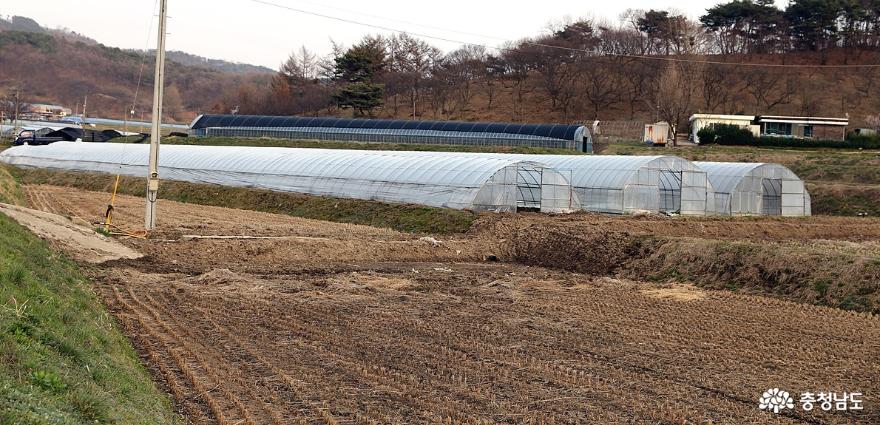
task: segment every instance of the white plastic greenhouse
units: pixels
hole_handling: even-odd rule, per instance
[[[715,196],[713,187],[706,177],[706,173],[690,161],[673,156],[577,155],[538,155],[483,153],[452,153],[409,151],[395,154],[420,157],[429,156],[475,156],[497,158],[514,158],[520,161],[540,162],[552,168],[567,178],[580,203],[578,208],[589,211],[618,214],[626,214],[639,212],[664,213],[676,213],[684,215],[706,215],[715,213]]]
[[[690,215],[772,215],[795,216],[810,215],[810,199],[802,181],[788,169],[777,164],[692,162],[672,156],[534,155],[510,154],[275,148],[164,145],[160,150],[160,176],[165,179],[318,195],[483,211],[521,211],[563,212],[581,210],[618,214],[645,212]],[[145,145],[71,142],[59,142],[46,146],[18,146],[0,152],[0,161],[19,166],[145,176],[149,146]]]
[[[160,150],[160,176],[164,179],[245,187],[318,195],[414,204],[481,211],[513,211],[527,209],[545,212],[563,212],[577,209],[579,202],[574,196],[566,178],[544,164],[511,157],[455,156],[409,156],[384,151],[164,145]],[[18,166],[110,173],[137,176],[146,176],[149,146],[102,143],[60,142],[45,146],[17,146],[0,153],[0,161]]]
[[[714,205],[708,201],[714,199],[714,192],[703,171],[689,161],[673,156],[547,155],[516,155],[521,160],[533,160],[538,158],[564,175],[570,175],[571,186],[581,202],[581,210],[620,214],[647,212],[678,213],[684,215],[704,215],[714,213]]]
[[[697,166],[706,171],[709,180],[715,189],[715,201],[718,214],[727,215],[809,216],[811,215],[811,200],[802,180],[789,169],[779,164],[766,163],[694,162]]]

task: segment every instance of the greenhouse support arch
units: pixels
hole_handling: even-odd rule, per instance
[[[393,152],[320,149],[164,145],[160,150],[160,176],[164,179],[242,187],[248,187],[307,194],[482,211],[508,211],[531,210],[545,212],[565,212],[577,209],[580,202],[572,191],[567,177],[543,163],[515,158],[500,158],[469,156],[408,156]],[[17,146],[0,153],[0,161],[16,166],[33,167],[142,176],[147,173],[148,145],[70,142],[59,142],[46,146]]]
[[[547,165],[567,176],[580,204],[581,210],[615,214],[628,214],[644,212],[701,216],[715,214],[715,193],[703,170],[690,161],[672,156],[582,155],[543,155],[480,153],[419,152],[407,151],[398,154],[410,156],[470,156],[511,159],[539,162]]]
[[[805,216],[811,216],[811,199],[803,181],[794,173],[782,165],[771,163],[695,162],[696,165],[705,170],[716,191],[715,198],[716,210],[723,215]]]

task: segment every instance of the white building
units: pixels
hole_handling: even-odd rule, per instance
[[[711,128],[715,126],[724,124],[729,125],[736,125],[750,130],[754,136],[758,137],[760,134],[760,126],[754,124],[756,117],[748,115],[733,115],[711,114],[694,114],[689,119],[692,137],[690,138],[699,145],[700,141],[697,134],[700,130],[707,127]]]

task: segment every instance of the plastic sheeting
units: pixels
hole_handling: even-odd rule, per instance
[[[694,162],[697,166],[706,171],[709,180],[715,189],[715,201],[717,213],[724,215],[762,215],[811,216],[811,200],[803,181],[794,173],[782,165],[770,163]]]
[[[566,177],[542,163],[509,157],[403,155],[396,152],[287,148],[194,146],[163,145],[160,150],[160,177],[164,179],[264,189],[318,195],[475,210],[510,211],[526,208],[549,212],[563,212],[575,209],[579,202],[572,192]],[[13,165],[141,176],[146,176],[149,146],[145,145],[59,142],[48,146],[21,146],[8,149],[0,154],[0,161]]]
[[[706,215],[714,212],[714,206],[708,200],[714,199],[714,191],[707,179],[705,173],[692,163],[681,158],[669,156],[620,156],[514,155],[521,160],[533,160],[540,157],[542,162],[563,173],[570,171],[573,190],[578,194],[583,210],[622,214],[641,212],[662,212],[686,215]]]
[[[261,116],[244,115],[201,115],[191,123],[191,131],[195,136],[260,137],[390,143],[468,145],[520,146],[570,149],[592,153],[592,139],[588,130],[582,125],[464,122],[456,121],[431,121],[359,119],[320,117]]]
[[[553,168],[560,174],[567,177],[580,203],[580,209],[589,211],[618,214],[645,212],[656,213],[676,213],[684,215],[706,215],[715,213],[715,192],[704,171],[691,162],[674,156],[580,155],[533,155],[519,154],[419,152],[409,151],[398,154],[412,156],[474,156],[540,162]]]

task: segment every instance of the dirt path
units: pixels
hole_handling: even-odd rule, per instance
[[[666,285],[588,276],[534,267],[480,261],[503,243],[489,236],[493,228],[553,225],[549,218],[529,216],[494,218],[471,234],[442,241],[439,247],[412,234],[244,211],[161,202],[160,230],[147,241],[124,238],[121,242],[146,254],[143,259],[115,261],[87,269],[98,289],[157,378],[190,421],[197,424],[382,423],[880,423],[880,381],[880,318],[873,316],[722,291],[705,291],[686,285]],[[790,392],[857,391],[864,393],[864,411],[834,412],[791,410],[777,416],[759,410],[757,400],[763,391],[777,386]],[[101,215],[106,195],[65,188],[30,187],[29,198],[36,206],[82,217]],[[852,235],[834,230],[829,222],[782,222],[783,229],[754,234],[738,224],[728,227],[744,238],[794,239],[809,231],[812,237],[848,240]],[[585,216],[560,219],[560,226],[632,226],[672,233],[687,231],[679,222],[608,219]],[[120,197],[116,217],[121,226],[137,226],[143,206],[139,198]],[[198,239],[183,235],[267,236],[273,239]],[[730,221],[683,221],[720,230]]]
[[[77,260],[92,263],[100,263],[113,260],[130,259],[137,259],[143,256],[131,248],[97,233],[91,228],[67,218],[53,213],[6,204],[0,204],[0,213],[5,214],[30,230],[38,236],[58,246]],[[53,211],[58,211],[53,208],[49,207]]]

